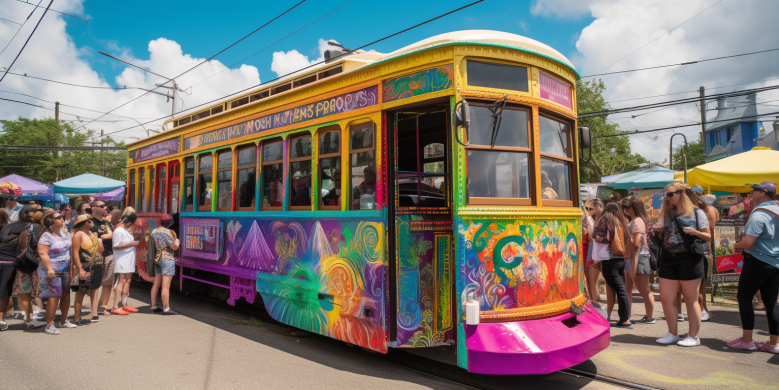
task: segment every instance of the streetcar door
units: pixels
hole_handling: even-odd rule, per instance
[[[421,347],[450,344],[454,343],[453,320],[453,272],[450,155],[451,145],[449,100],[387,113],[389,158],[395,164],[388,164],[390,221],[391,267],[390,289],[395,292],[390,307],[391,312],[390,329],[391,347]]]

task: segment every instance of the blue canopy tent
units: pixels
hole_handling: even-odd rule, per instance
[[[91,195],[98,194],[117,189],[125,186],[125,182],[112,179],[92,174],[84,174],[67,179],[54,183],[53,188],[54,192],[58,194],[75,195]]]
[[[655,167],[647,170],[632,172],[620,178],[612,183],[608,184],[608,187],[619,189],[646,188],[663,188],[668,184],[674,181],[674,175],[676,171],[659,167]]]

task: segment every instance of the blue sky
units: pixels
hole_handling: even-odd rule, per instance
[[[111,84],[125,66],[98,54],[97,49],[116,55],[127,51],[135,58],[148,59],[148,42],[163,37],[181,44],[184,53],[200,58],[209,57],[292,6],[299,1],[220,3],[202,1],[174,2],[135,1],[132,8],[121,2],[89,0],[84,2],[84,15],[88,15],[89,23],[66,17],[67,31],[92,67],[105,80]],[[319,38],[335,40],[350,48],[362,45],[469,3],[465,1],[431,1],[397,0],[390,3],[364,0],[355,0],[301,31],[243,62],[258,67],[262,81],[275,77],[270,68],[273,52],[295,49],[313,59],[319,56],[317,42]],[[575,44],[578,33],[593,20],[590,16],[569,20],[532,16],[529,1],[490,0],[367,48],[382,52],[389,52],[431,36],[446,32],[467,29],[493,29],[524,35],[550,45],[568,56],[576,51]],[[259,50],[349,1],[308,0],[295,9],[216,58],[225,65],[230,65]]]

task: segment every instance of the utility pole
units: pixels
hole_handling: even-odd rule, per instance
[[[706,112],[706,103],[704,99],[705,93],[705,89],[702,85],[699,90],[699,95],[701,99],[700,102],[701,124],[701,141],[703,145],[705,152],[705,134]]]
[[[59,108],[60,104],[59,102],[55,102],[55,118],[58,123],[59,123]]]
[[[104,150],[101,150],[101,176],[106,176],[105,170],[104,159]],[[101,137],[100,139],[101,147],[103,146],[104,138],[104,130],[101,129]]]

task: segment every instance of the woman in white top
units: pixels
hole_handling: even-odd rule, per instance
[[[139,242],[135,240],[133,235],[130,230],[136,221],[137,217],[135,213],[130,213],[123,216],[119,225],[113,233],[112,244],[113,244],[115,269],[114,272],[117,276],[117,281],[114,293],[114,308],[112,314],[123,314],[139,312],[138,310],[128,305],[127,300],[131,275],[135,270],[135,266],[136,250]]]

